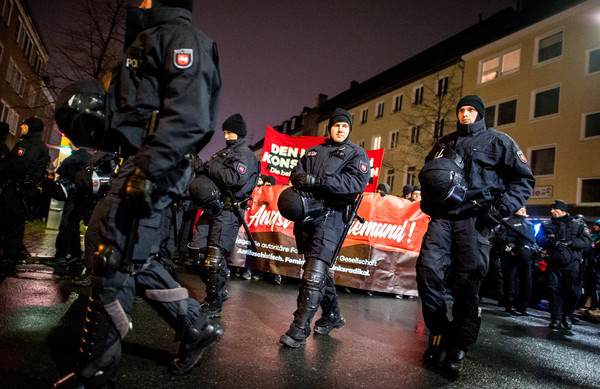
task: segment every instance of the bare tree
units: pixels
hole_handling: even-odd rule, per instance
[[[47,80],[50,87],[55,92],[68,83],[79,80],[90,79],[99,79],[114,68],[122,58],[125,33],[125,16],[127,6],[139,3],[139,1],[125,0],[105,0],[101,1],[87,0],[80,0],[73,11],[72,22],[57,30],[56,45],[56,56],[49,67]]]

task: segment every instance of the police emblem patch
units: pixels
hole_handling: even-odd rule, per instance
[[[523,163],[527,163],[527,160],[524,154],[520,149],[517,153],[517,154],[519,158]]]
[[[176,68],[181,69],[186,69],[191,67],[193,63],[193,49],[179,49],[174,51],[174,64]]]
[[[242,164],[244,163],[239,163],[237,169],[239,173],[244,174],[245,174],[247,169],[246,165]]]
[[[18,157],[19,156],[23,156],[24,155],[26,150],[24,148],[20,147],[17,152]]]
[[[369,165],[365,162],[361,161],[360,164],[360,169],[362,173],[367,173],[369,169]]]

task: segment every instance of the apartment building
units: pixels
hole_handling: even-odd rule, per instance
[[[597,215],[600,204],[600,137],[600,0],[583,2],[518,31],[463,55],[464,65],[464,80],[463,87],[466,92],[479,94],[486,101],[488,125],[508,134],[520,145],[529,160],[536,178],[536,189],[528,204],[531,214],[549,216],[549,205],[555,199],[562,199],[569,204],[571,214]]]
[[[52,127],[52,119],[53,115],[52,98],[43,80],[43,75],[49,56],[26,2],[22,0],[0,0],[0,120],[8,123],[10,127],[10,132],[7,143],[10,148],[17,142],[20,135],[19,124],[28,117],[37,116],[44,120],[46,125],[42,136],[49,144],[51,136],[55,141],[60,138],[60,134],[53,134]]]

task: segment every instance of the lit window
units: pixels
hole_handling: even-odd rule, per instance
[[[372,145],[371,149],[374,150],[381,148],[381,136],[379,135],[377,135],[372,137]]]
[[[484,83],[491,80],[513,73],[519,70],[521,49],[519,48],[504,52],[480,62],[480,83]]]

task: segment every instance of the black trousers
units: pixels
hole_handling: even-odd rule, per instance
[[[514,306],[519,309],[524,309],[528,307],[530,302],[532,285],[532,253],[528,248],[522,247],[516,247],[512,249],[512,254],[505,252],[502,256],[502,266],[504,285],[505,300],[507,305]]]
[[[570,264],[563,266],[549,266],[548,271],[549,305],[552,320],[560,319],[564,316],[572,315],[580,292],[579,273],[580,266],[579,261],[574,260]]]
[[[462,220],[450,220],[439,218],[433,218],[423,239],[420,255],[416,263],[418,289],[422,304],[422,309],[425,323],[432,334],[448,334],[448,347],[454,347],[467,351],[468,347],[476,342],[480,325],[478,310],[480,285],[488,270],[490,247],[489,228],[477,226],[477,218],[474,217]],[[453,319],[451,323],[447,317],[446,296],[446,286],[450,289],[454,301],[452,309]]]

